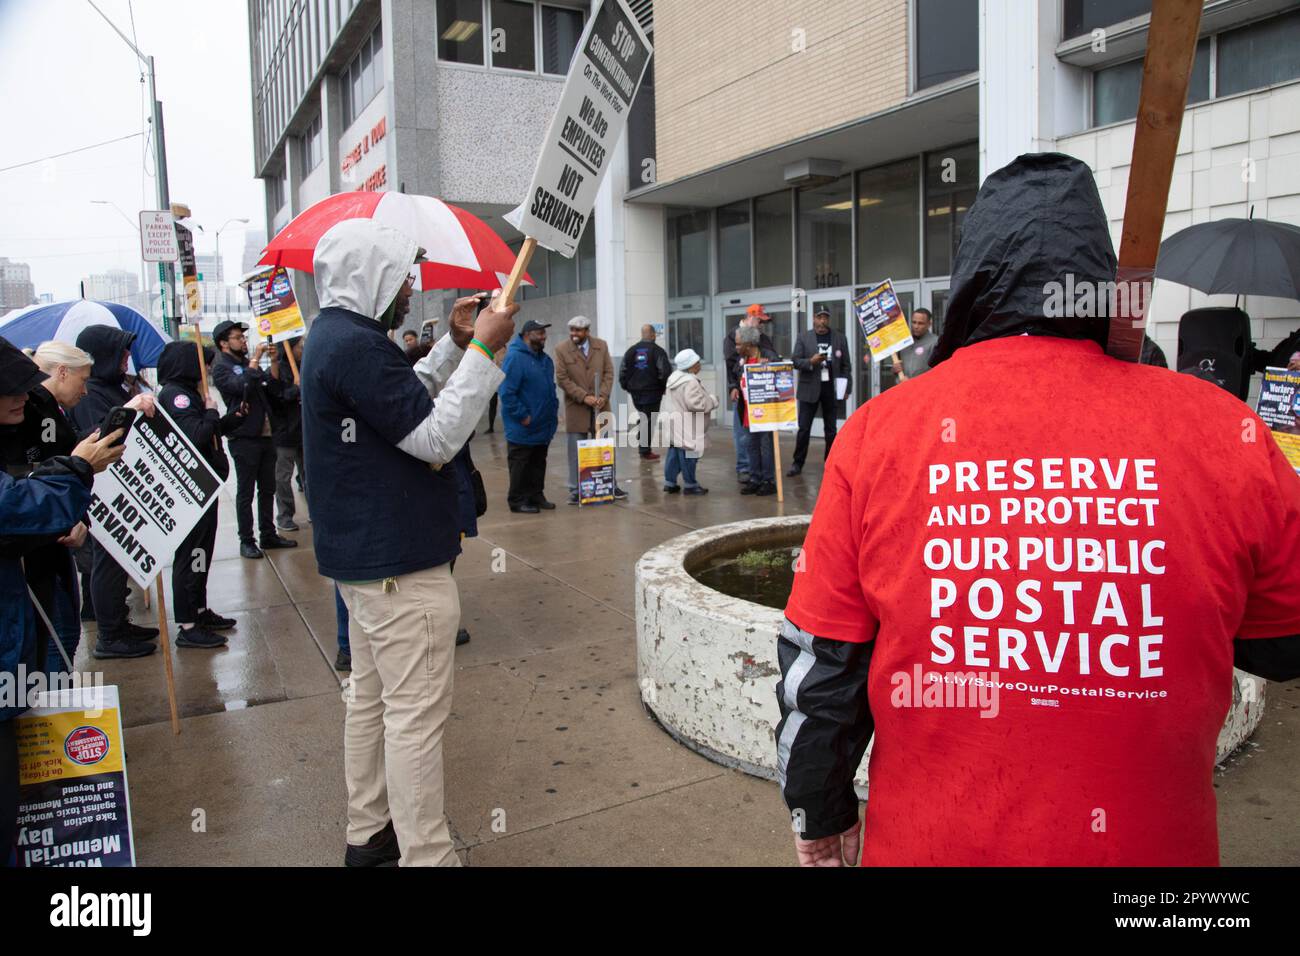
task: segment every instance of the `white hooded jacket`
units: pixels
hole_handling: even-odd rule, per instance
[[[697,376],[688,372],[677,370],[669,378],[661,412],[659,416],[664,432],[664,437],[670,446],[684,448],[695,457],[703,454],[709,446],[708,430],[712,413],[719,405],[718,398],[707,390]]]
[[[335,224],[318,241],[313,260],[315,287],[321,308],[340,308],[379,320],[400,292],[420,251],[416,242],[400,232],[369,219],[349,219]],[[469,438],[504,376],[494,363],[475,350],[465,353],[445,333],[428,357],[433,383],[421,375],[423,385],[438,397],[432,413],[397,444],[401,451],[439,467],[452,459]]]

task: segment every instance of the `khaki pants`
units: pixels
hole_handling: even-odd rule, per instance
[[[460,615],[458,592],[448,564],[391,579],[386,592],[384,582],[338,585],[351,619],[352,681],[345,724],[345,772],[348,794],[347,843],[361,846],[392,819],[402,851],[401,865],[459,866],[444,811],[442,734],[451,709],[455,641]]]

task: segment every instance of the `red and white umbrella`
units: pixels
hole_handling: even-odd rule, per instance
[[[423,247],[428,261],[419,264],[420,289],[480,289],[490,291],[505,285],[517,256],[491,228],[471,213],[432,197],[394,192],[353,191],[333,195],[317,202],[296,217],[269,242],[258,264],[277,265],[311,273],[315,247],[326,231],[340,221],[357,218],[370,218],[402,233]]]

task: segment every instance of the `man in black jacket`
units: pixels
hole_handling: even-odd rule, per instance
[[[166,345],[158,361],[159,403],[223,480],[229,475],[229,464],[219,439],[243,425],[247,407],[242,403],[232,406],[225,416],[219,415],[214,398],[200,394],[201,376],[197,348],[191,341],[177,341]],[[206,584],[213,556],[219,503],[214,502],[176,549],[172,574],[173,610],[178,626],[177,647],[217,648],[226,645],[226,638],[215,632],[236,626],[235,620],[217,614],[207,606]],[[216,354],[209,347],[205,352],[205,361],[210,363]]]
[[[835,384],[838,379],[850,380],[851,372],[848,343],[844,334],[830,327],[830,311],[822,310],[815,314],[812,329],[800,333],[793,348],[792,361],[798,372],[797,398],[798,402],[798,432],[792,464],[786,475],[790,477],[799,476],[806,460],[813,420],[820,414],[824,428],[825,454],[828,458],[837,430],[838,398]]]
[[[125,387],[125,379],[135,334],[115,326],[97,325],[82,329],[75,344],[91,355],[94,361],[84,397],[71,409],[70,416],[79,436],[83,439],[96,430],[112,408],[134,403],[149,414],[153,411],[152,396],[145,402],[130,398]],[[97,659],[147,656],[156,650],[152,643],[159,633],[156,628],[138,625],[130,621],[127,600],[129,592],[129,575],[93,537],[91,543],[90,598],[97,626],[97,642],[91,653]]]
[[[243,422],[229,436],[230,453],[234,460],[237,481],[236,508],[241,557],[252,559],[262,558],[264,549],[297,547],[297,543],[276,534],[273,516],[276,458],[269,415],[269,398],[279,398],[283,393],[278,360],[273,350],[269,375],[258,364],[270,345],[259,342],[250,361],[245,337],[246,325],[227,320],[214,327],[213,340],[220,353],[214,362],[212,379],[229,409],[247,403],[248,412]],[[258,530],[260,534],[260,549],[254,539],[252,504],[255,485],[258,502]]]
[[[642,325],[640,341],[628,349],[624,356],[620,370],[620,386],[631,395],[634,406],[641,416],[639,432],[641,458],[650,461],[658,460],[660,456],[651,450],[653,415],[657,415],[673,368],[664,349],[656,344],[656,334],[652,325]]]

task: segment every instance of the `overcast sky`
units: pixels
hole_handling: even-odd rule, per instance
[[[206,234],[195,231],[198,254],[214,252],[213,232],[232,217],[248,217],[251,228],[264,229],[262,186],[253,176],[252,136],[245,0],[95,0],[96,5],[130,37],[132,7],[138,48],[155,58],[158,95],[163,104],[171,198],[189,205]],[[144,127],[145,101],[136,56],[85,0],[0,0],[0,140],[0,167],[6,167],[140,131]],[[0,256],[29,263],[37,293],[52,292],[56,301],[79,296],[79,280],[91,273],[117,267],[141,273],[137,231],[111,206],[91,205],[91,200],[112,200],[134,221],[139,209],[156,207],[152,157],[144,158],[145,138],[136,138],[0,174]],[[221,233],[221,249],[227,281],[239,276],[245,226],[235,222]]]

